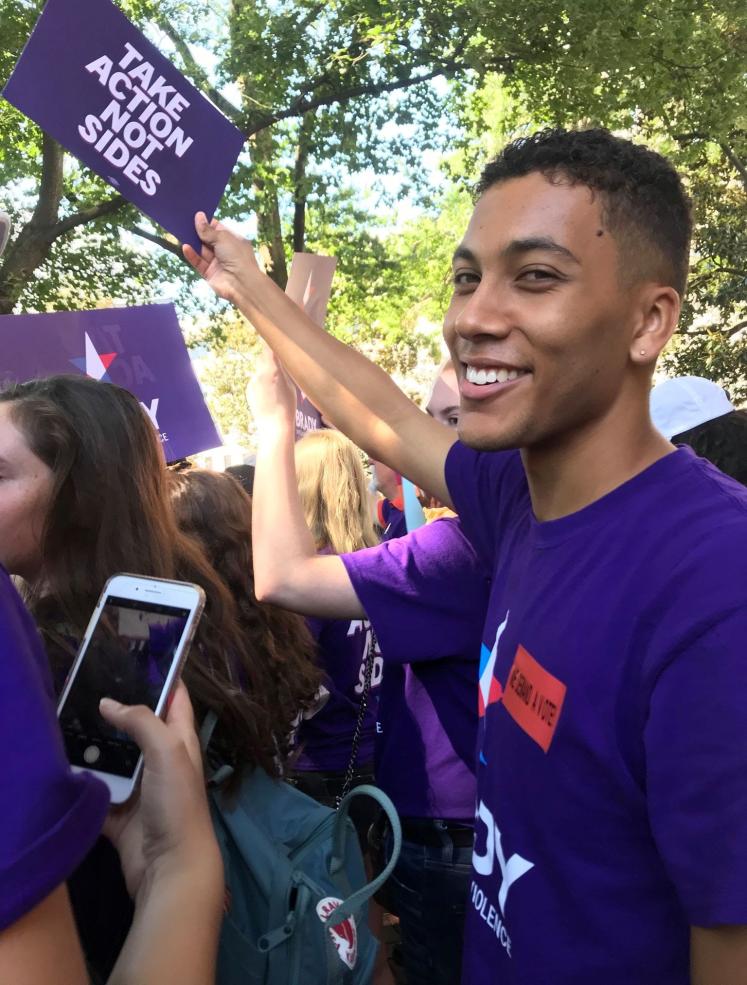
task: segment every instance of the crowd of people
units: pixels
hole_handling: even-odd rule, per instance
[[[258,268],[251,244],[200,213],[195,220],[203,251],[184,254],[212,288],[244,314],[268,345],[247,391],[259,442],[253,474],[222,474],[164,463],[154,428],[133,395],[111,384],[68,375],[13,385],[0,392],[0,724],[5,792],[0,845],[0,982],[27,983],[211,983],[225,898],[221,861],[212,830],[195,722],[218,716],[208,755],[231,766],[231,786],[257,768],[334,809],[350,784],[373,783],[390,797],[402,822],[398,864],[370,910],[371,927],[385,941],[372,985],[747,985],[747,707],[741,689],[747,681],[747,415],[713,382],[687,377],[651,386],[657,358],[676,329],[686,286],[691,230],[690,205],[675,169],[659,154],[601,130],[547,131],[511,143],[483,169],[471,221],[453,256],[453,296],[443,324],[449,355],[422,411],[380,369],[318,327]],[[67,766],[53,710],[102,587],[116,571],[189,581],[203,588],[207,604],[165,723],[146,709],[102,701],[101,715],[137,741],[146,762],[140,792],[123,810],[110,811],[100,782]],[[395,844],[390,822],[362,800],[352,814],[369,875],[381,871]],[[296,383],[335,426],[295,440]],[[428,522],[408,533],[401,477],[420,487]]]

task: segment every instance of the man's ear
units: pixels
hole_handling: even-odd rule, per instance
[[[638,301],[638,314],[630,346],[630,359],[637,364],[648,364],[655,361],[677,328],[681,307],[681,299],[677,291],[672,287],[659,284],[646,284],[641,289]]]

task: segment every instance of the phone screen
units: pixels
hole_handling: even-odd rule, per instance
[[[106,723],[98,711],[100,699],[106,696],[125,704],[143,704],[155,710],[189,619],[189,609],[112,596],[108,596],[60,713],[59,718],[69,761],[76,766],[127,778],[134,776],[140,753],[138,747],[125,734]]]

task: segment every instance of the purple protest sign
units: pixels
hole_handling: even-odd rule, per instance
[[[115,188],[132,203],[182,241],[199,248],[193,221],[194,213],[201,210],[212,216],[224,191],[243,144],[243,135],[161,54],[110,0],[49,0],[3,92],[4,97]]]
[[[333,278],[338,258],[324,255],[296,252],[294,256],[286,288],[286,294],[299,305],[318,326],[324,327]],[[302,390],[296,385],[297,395],[296,426],[296,441],[309,431],[316,430],[325,426],[320,412],[311,402]]]
[[[154,304],[144,306],[42,314],[0,316],[0,382],[22,381],[54,375],[79,372],[92,378],[117,384],[131,391],[140,401],[158,432],[167,462],[218,446],[222,443],[195,376],[173,304]]]

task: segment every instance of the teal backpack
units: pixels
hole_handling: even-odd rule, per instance
[[[216,985],[368,985],[379,946],[368,928],[368,900],[389,877],[398,859],[401,842],[400,822],[391,800],[375,786],[357,786],[345,796],[336,811],[322,805],[290,785],[257,768],[243,780],[237,792],[229,796],[219,789],[232,770],[222,766],[209,782],[209,796],[214,828],[223,858],[226,883],[226,906],[220,938]],[[352,799],[361,796],[373,797],[386,813],[394,835],[393,853],[382,873],[368,883],[356,831],[348,815]],[[201,738],[205,749],[216,722],[211,714],[204,724]]]

